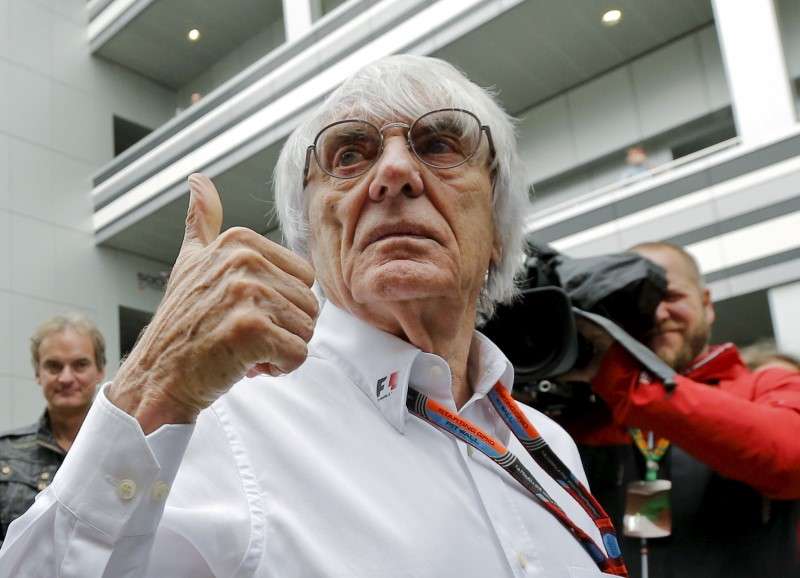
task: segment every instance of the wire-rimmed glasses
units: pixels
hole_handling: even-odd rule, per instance
[[[389,123],[380,128],[365,120],[349,119],[331,123],[321,130],[307,150],[302,183],[307,184],[312,153],[321,170],[334,178],[349,179],[363,175],[375,164],[383,150],[384,140],[383,133],[387,128],[400,127],[407,128],[407,146],[421,162],[434,168],[445,169],[455,168],[469,161],[479,149],[482,133],[486,132],[491,158],[496,154],[489,126],[481,124],[476,115],[467,110],[455,108],[433,110],[419,117],[410,124],[398,122]]]

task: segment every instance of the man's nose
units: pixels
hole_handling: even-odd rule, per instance
[[[669,319],[670,316],[668,303],[665,301],[661,301],[657,307],[655,313],[655,319],[656,323],[661,323]]]
[[[59,374],[58,378],[59,382],[68,383],[74,381],[75,376],[73,370],[68,366],[64,366],[64,367]]]
[[[412,197],[416,197],[422,194],[424,187],[420,171],[419,162],[409,147],[405,138],[399,135],[384,139],[383,152],[377,161],[375,173],[372,181],[369,186],[369,196],[371,200],[379,202],[388,197],[392,197],[402,194]]]

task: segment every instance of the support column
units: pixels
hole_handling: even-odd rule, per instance
[[[776,344],[779,351],[795,355],[800,355],[800,309],[800,281],[792,284],[775,287],[768,290],[768,297]]]
[[[319,16],[320,8],[319,4],[321,0],[282,0],[283,6],[283,14],[285,30],[285,37],[287,42],[292,41],[301,36],[311,28],[315,16]]]
[[[784,133],[792,128],[797,119],[793,96],[786,67],[778,24],[773,0],[712,0],[716,26],[729,87],[738,134],[744,144],[754,144]]]

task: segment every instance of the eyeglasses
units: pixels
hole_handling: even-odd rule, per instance
[[[398,122],[389,123],[380,128],[366,121],[351,119],[334,122],[321,130],[307,150],[303,176],[303,187],[307,184],[312,152],[319,166],[327,174],[338,179],[351,179],[363,175],[374,165],[383,151],[384,141],[383,133],[387,128],[402,127],[407,128],[407,146],[419,160],[426,165],[441,169],[455,168],[469,161],[477,152],[481,142],[482,132],[486,132],[491,159],[496,155],[489,126],[481,124],[476,115],[464,109],[449,108],[431,111],[419,117],[410,124]]]

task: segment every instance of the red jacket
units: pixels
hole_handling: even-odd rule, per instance
[[[598,445],[613,442],[629,443],[625,427],[635,427],[653,431],[657,436],[666,438],[723,476],[744,482],[772,499],[800,499],[800,373],[777,368],[751,372],[746,368],[733,344],[712,347],[710,351],[696,360],[684,376],[677,376],[675,389],[668,394],[661,383],[650,380],[637,363],[618,344],[611,347],[592,383],[593,390],[603,398],[610,408],[614,423],[603,427],[574,432],[579,442]]]

